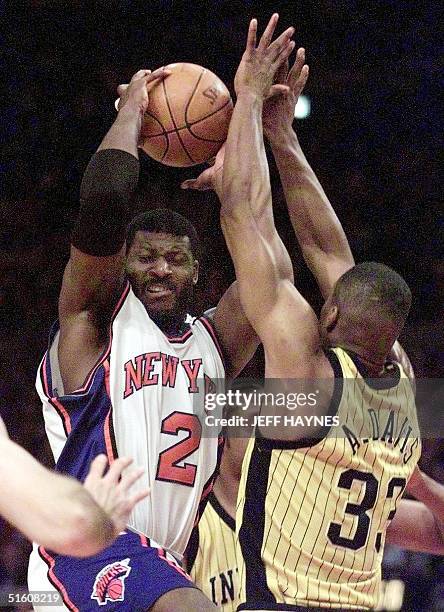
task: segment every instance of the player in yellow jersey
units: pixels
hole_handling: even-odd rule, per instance
[[[251,431],[250,427],[241,431],[236,429],[232,438],[228,433],[219,473],[200,522],[194,529],[187,550],[185,568],[195,583],[214,604],[223,612],[235,612],[240,603],[239,582],[239,568],[242,568],[242,560],[238,563],[239,550],[236,550],[235,526],[236,501],[241,472],[241,465]],[[401,500],[395,517],[390,524],[387,533],[386,542],[416,551],[438,554],[444,553],[444,487],[416,469],[408,484],[408,492],[425,503],[407,500]],[[419,531],[416,527],[418,523],[424,527]]]
[[[273,16],[257,47],[255,20],[250,25],[247,47],[237,73],[235,85],[238,97],[227,141],[223,174],[224,190],[221,217],[225,237],[235,265],[243,308],[265,346],[266,378],[317,380],[322,390],[311,412],[323,423],[329,415],[331,423],[326,426],[265,428],[259,420],[256,441],[250,441],[243,467],[238,510],[239,538],[245,561],[245,609],[266,610],[318,607],[342,609],[370,609],[376,605],[385,533],[398,500],[414,470],[420,451],[413,391],[401,365],[387,359],[408,315],[411,297],[407,284],[392,270],[379,264],[360,264],[339,277],[322,310],[320,321],[290,281],[281,277],[269,238],[275,231],[272,219],[269,179],[262,134],[262,105],[281,59],[281,52],[270,42],[278,17]],[[263,217],[251,215],[252,201],[257,211],[258,201],[263,203]]]
[[[236,553],[235,522],[236,502],[238,485],[240,476],[240,464],[232,460],[230,452],[225,449],[221,462],[220,473],[210,494],[203,514],[198,524],[193,530],[186,554],[186,569],[193,581],[216,606],[224,612],[235,612],[239,604],[239,571]],[[234,441],[242,444],[244,452],[246,440],[242,439]],[[226,439],[226,445],[232,442]]]
[[[234,433],[228,428],[224,430],[225,444],[218,475],[201,519],[194,529],[187,548],[185,567],[193,581],[222,612],[235,612],[239,604],[239,570],[237,558],[235,526],[236,505],[242,462],[252,427],[247,426],[243,428],[235,428]],[[238,406],[226,416],[242,415],[242,406]],[[247,393],[253,389],[242,385],[242,392]]]
[[[266,100],[263,110],[264,128],[272,146],[286,193],[291,219],[305,257],[325,294],[328,295],[341,273],[353,266],[353,260],[343,231],[317,179],[304,156],[292,128],[295,103],[305,83],[306,74],[303,76],[304,53],[300,48],[294,67],[288,73],[288,66],[281,69],[276,82],[291,84],[286,96],[277,96]],[[444,549],[442,526],[444,518],[444,487],[419,473],[409,484],[409,492],[429,505],[430,510],[420,503],[402,500],[396,518],[391,522],[387,535],[387,541],[415,550],[438,553],[442,553]],[[217,555],[218,534],[223,532],[220,519],[216,520],[202,523],[198,529],[204,533],[205,542],[210,544],[199,548],[197,562],[201,568],[212,562],[212,573],[217,573],[214,568],[222,568],[221,555]],[[216,188],[216,178],[221,176],[222,151],[213,169],[204,171],[197,179],[187,182],[188,187],[200,189]],[[226,487],[235,488],[237,484],[234,479],[226,479],[217,494],[226,496]],[[209,582],[205,572],[196,580],[203,589],[201,580]],[[208,513],[214,518],[214,513],[208,509]],[[417,528],[419,523],[422,527],[419,533]]]

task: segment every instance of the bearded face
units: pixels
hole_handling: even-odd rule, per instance
[[[126,266],[126,273],[135,294],[144,305],[149,315],[155,319],[165,317],[172,319],[182,316],[187,311],[198,276],[198,262],[194,259],[188,237],[156,232],[138,231],[135,236],[127,255]]]

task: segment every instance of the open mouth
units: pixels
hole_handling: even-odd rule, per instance
[[[152,296],[159,297],[163,297],[172,294],[172,290],[164,285],[154,284],[147,287],[147,289],[148,293]]]

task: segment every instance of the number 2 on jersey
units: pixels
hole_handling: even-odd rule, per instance
[[[162,421],[161,433],[178,436],[180,431],[188,432],[188,436],[160,453],[157,469],[156,480],[166,481],[193,487],[195,480],[197,469],[195,464],[185,462],[183,466],[178,465],[199,448],[201,438],[202,428],[200,421],[197,415],[175,411]]]

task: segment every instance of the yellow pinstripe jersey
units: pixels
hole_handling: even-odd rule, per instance
[[[212,492],[198,525],[193,532],[187,551],[187,569],[196,585],[204,592],[206,596],[224,612],[235,612],[239,602],[238,566],[236,558],[235,529],[235,521],[222,507]]]
[[[395,512],[396,506],[420,456],[420,443],[414,396],[410,382],[398,364],[387,366],[394,373],[392,378],[371,379],[364,378],[351,356],[342,349],[336,348],[327,353],[335,373],[335,389],[329,414],[337,414],[339,424],[326,431],[325,438],[295,443],[274,441],[261,438],[251,439],[244,460],[238,498],[236,521],[240,528],[238,559],[245,559],[240,571],[242,609],[294,609],[307,606],[343,609],[370,609],[377,605],[381,575],[381,565],[386,529]]]

